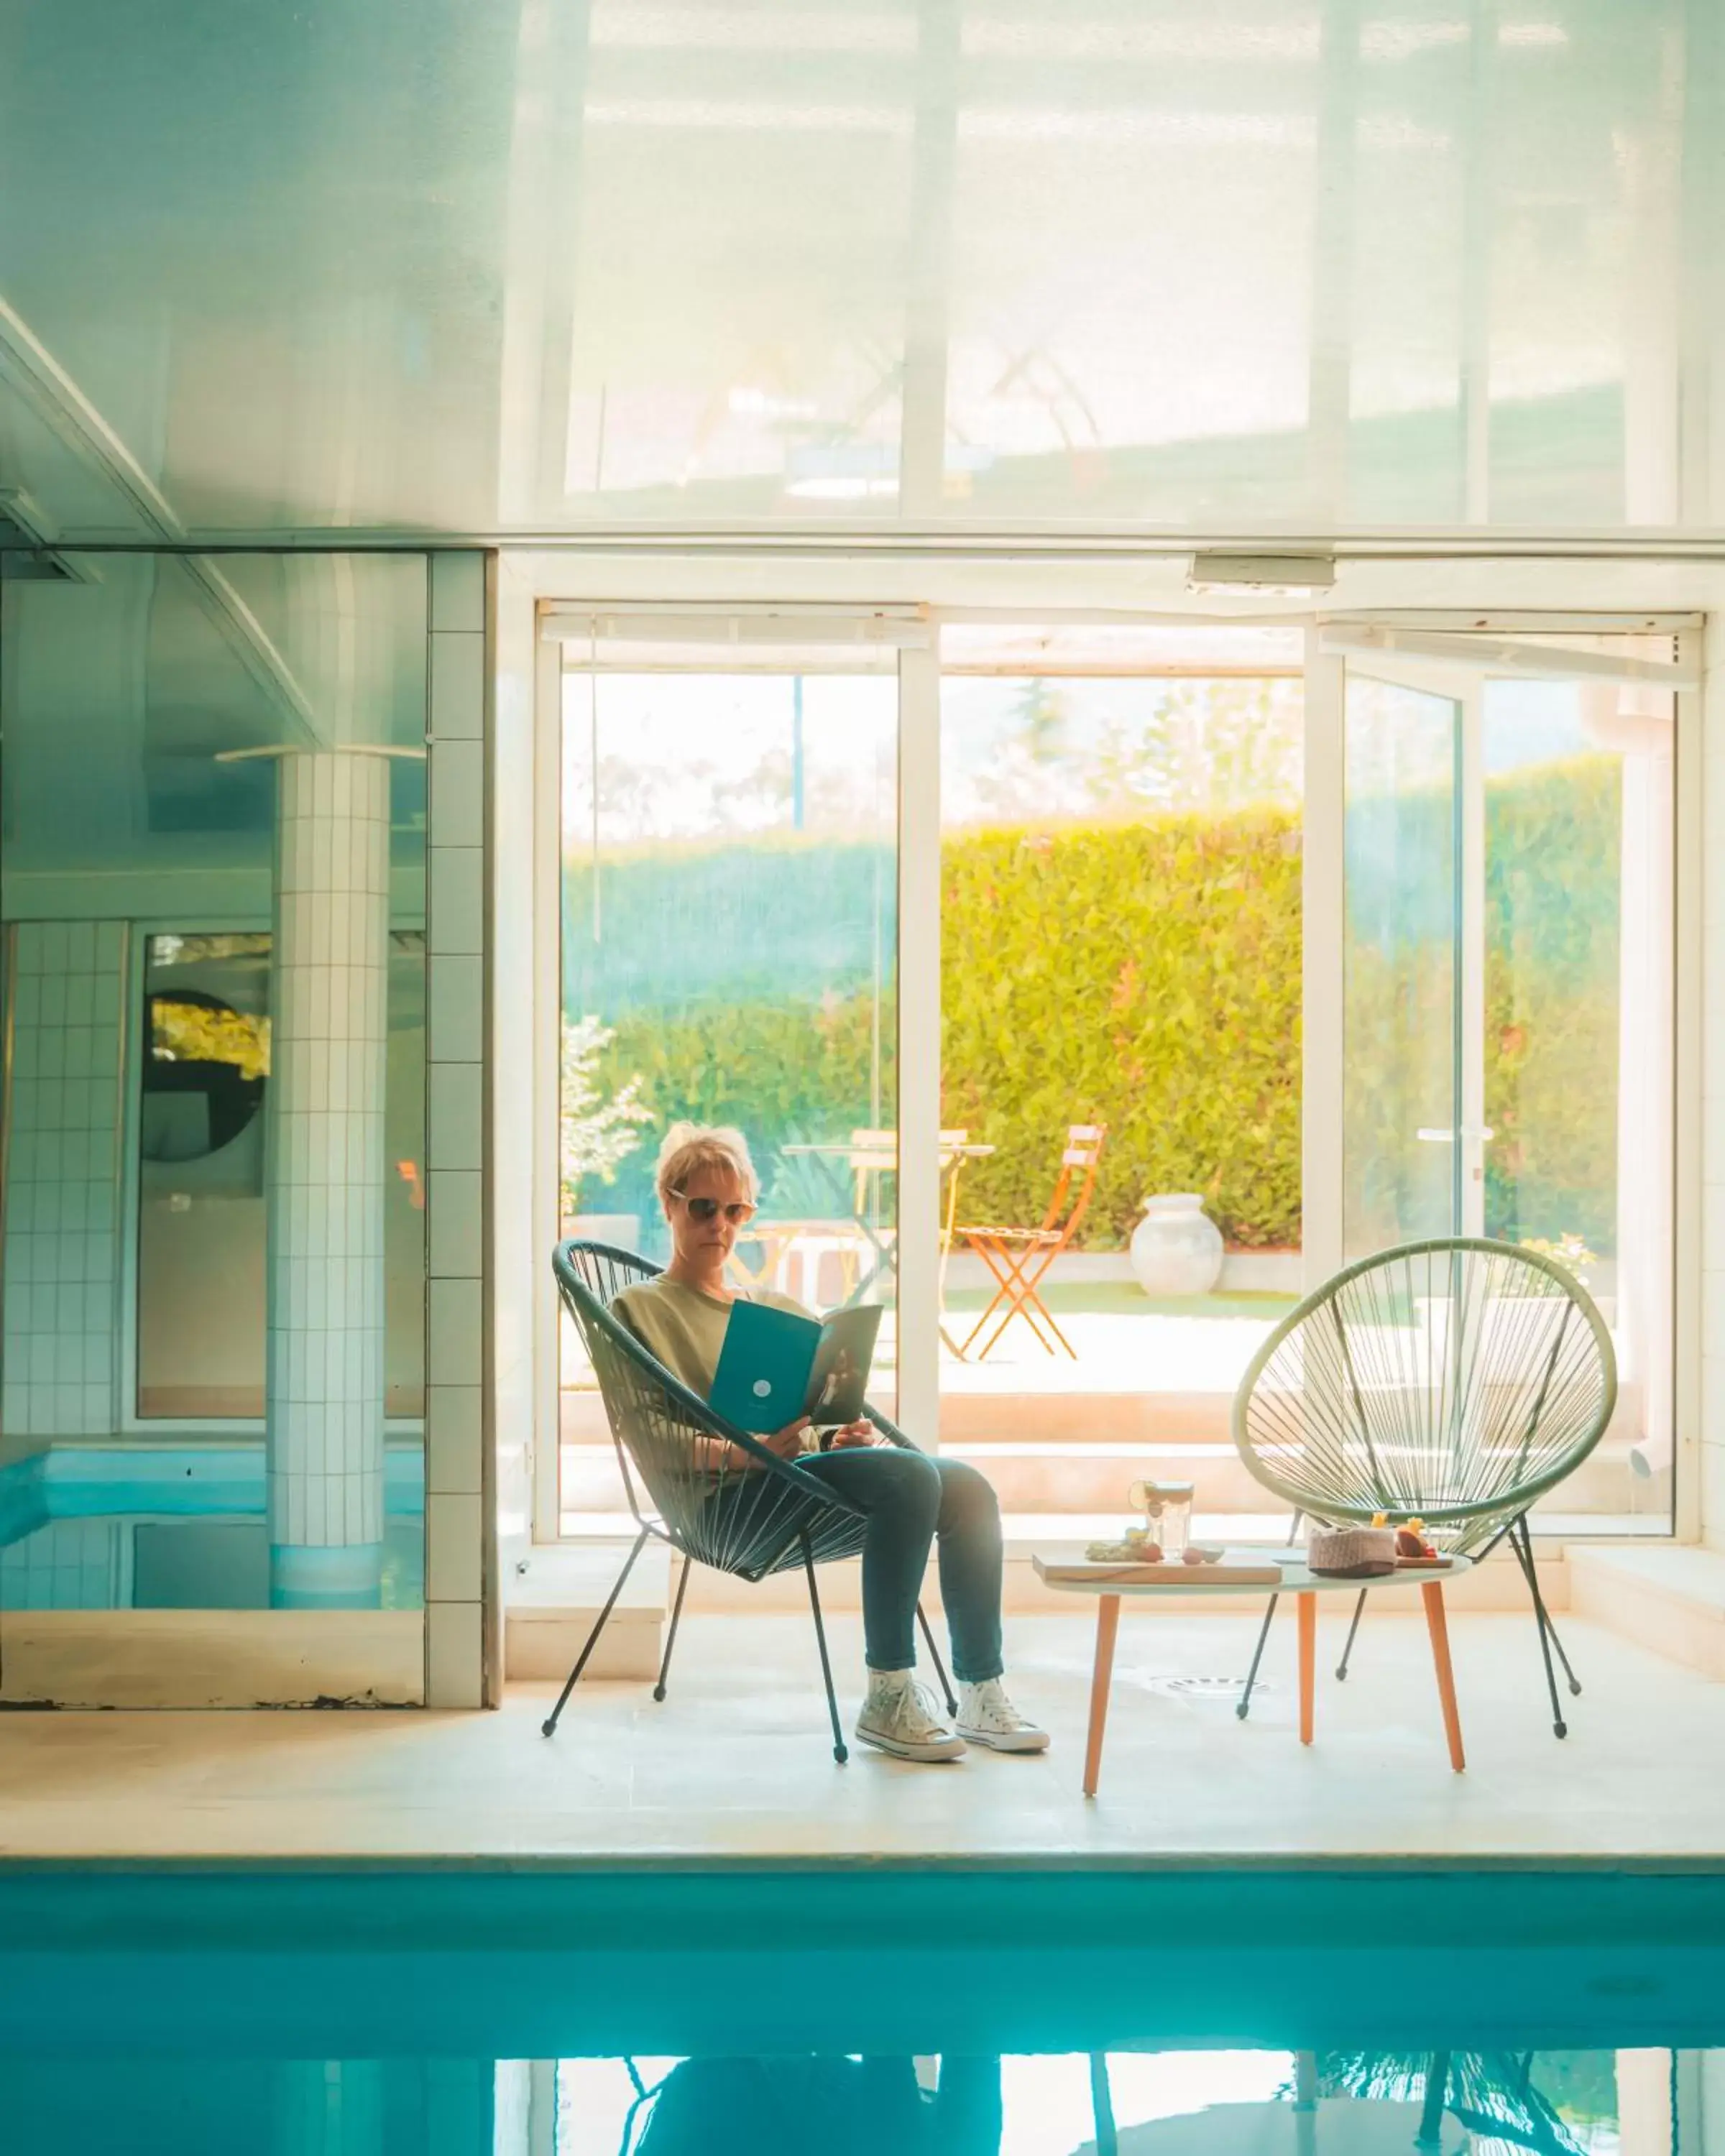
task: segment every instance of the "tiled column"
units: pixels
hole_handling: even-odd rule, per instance
[[[0,1430],[10,1437],[105,1435],[116,1428],[117,1142],[125,931],[118,922],[21,921],[13,931],[10,1091],[0,1104],[5,1116],[3,1340],[0,1340]]]
[[[277,801],[269,1149],[267,1479],[272,1605],[286,1608],[375,1606],[379,1597],[383,1532],[384,1122],[389,838],[388,761],[375,753],[316,750],[281,755]]]
[[[433,1707],[477,1707],[485,1703],[486,1623],[497,1621],[486,1600],[487,1554],[492,1532],[485,1495],[485,1067],[486,1013],[485,767],[487,608],[485,557],[474,552],[434,555],[431,576],[428,985],[428,1121],[427,1701]]]

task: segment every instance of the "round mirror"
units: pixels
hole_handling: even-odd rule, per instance
[[[221,999],[196,989],[175,988],[152,993],[146,1000],[140,1146],[144,1160],[176,1163],[198,1159],[223,1149],[247,1128],[261,1105],[269,1065],[269,1020],[244,1015]]]

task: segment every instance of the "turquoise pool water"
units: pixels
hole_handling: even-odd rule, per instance
[[[924,1873],[867,1868],[809,1872],[0,1872],[0,2149],[33,2152],[269,2151],[269,2156],[762,2156],[935,2150],[953,2156],[1054,2156],[1108,2148],[1153,2156],[1717,2156],[1724,2149],[1725,1879],[1669,1876],[1227,1872]]]

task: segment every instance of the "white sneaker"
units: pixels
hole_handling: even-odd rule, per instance
[[[998,1678],[975,1684],[960,1682],[957,1726],[963,1738],[1005,1753],[1039,1753],[1049,1748],[1049,1734],[1027,1718],[1014,1706]]]
[[[921,1762],[951,1761],[963,1757],[966,1745],[942,1715],[932,1694],[906,1671],[871,1672],[869,1690],[855,1729],[860,1740],[899,1757]]]

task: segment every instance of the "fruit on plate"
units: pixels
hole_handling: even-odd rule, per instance
[[[1420,1530],[1422,1523],[1416,1521],[1405,1524],[1397,1531],[1396,1543],[1398,1558],[1414,1560],[1435,1558],[1437,1553],[1433,1546],[1425,1541]]]

